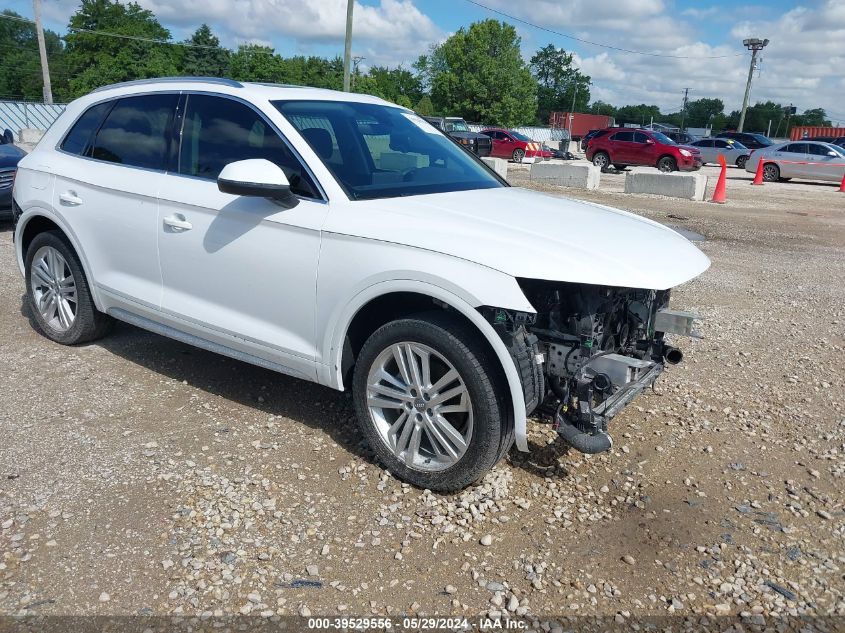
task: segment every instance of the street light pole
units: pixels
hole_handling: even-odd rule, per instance
[[[343,90],[348,93],[351,87],[350,72],[351,68],[351,56],[352,34],[354,0],[347,0],[347,9],[346,24],[343,74]]]
[[[752,51],[752,55],[744,96],[740,119],[737,129],[738,132],[742,132],[744,125],[753,74],[753,72],[756,67],[756,61],[758,52],[768,45],[769,39],[760,40],[759,38],[750,38],[743,40],[743,45],[748,49]]]

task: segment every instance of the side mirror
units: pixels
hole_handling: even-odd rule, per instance
[[[220,173],[217,179],[218,189],[222,192],[242,196],[264,197],[278,202],[287,208],[292,208],[298,204],[298,200],[291,191],[289,181],[280,167],[265,159],[248,159],[227,164]]]

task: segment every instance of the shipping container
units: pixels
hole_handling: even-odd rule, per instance
[[[810,139],[821,136],[826,137],[841,137],[845,136],[845,127],[800,126],[794,126],[790,132],[790,140],[796,140],[804,138]]]
[[[570,112],[550,112],[549,123],[552,127],[570,130],[572,140],[579,140],[591,130],[596,129],[602,129],[614,126],[614,120],[611,116],[579,113],[572,113],[572,120],[569,119]]]

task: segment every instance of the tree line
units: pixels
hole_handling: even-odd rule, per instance
[[[354,92],[371,94],[413,109],[424,115],[463,116],[466,120],[508,126],[548,123],[550,112],[571,110],[612,116],[620,123],[648,124],[652,120],[686,127],[732,128],[738,123],[739,111],[725,113],[722,99],[704,98],[691,101],[683,111],[662,114],[658,106],[645,104],[617,107],[602,101],[590,102],[590,78],[575,67],[572,54],[551,44],[539,49],[526,63],[520,50],[521,41],[513,25],[490,18],[462,28],[441,43],[433,46],[410,67],[373,66],[364,71],[356,69],[351,80]],[[223,46],[207,24],[203,24],[186,40],[177,43],[152,12],[133,2],[125,3],[115,0],[83,0],[70,19],[66,36],[46,29],[45,38],[55,102],[67,102],[102,85],[136,79],[176,75],[230,77],[237,80],[295,84],[341,90],[344,66],[340,57],[282,56],[271,47],[249,44],[233,50]],[[9,9],[0,14],[0,99],[41,100],[42,79],[34,24]],[[745,129],[765,132],[770,120],[786,135],[788,125],[830,125],[822,108],[815,108],[793,116],[780,104],[765,101],[748,108]]]

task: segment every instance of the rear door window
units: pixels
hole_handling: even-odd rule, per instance
[[[787,153],[802,154],[807,154],[807,143],[792,143],[780,150]]]
[[[119,99],[111,110],[97,133],[89,154],[92,158],[124,165],[165,171],[167,161],[170,139],[170,130],[178,98],[177,94],[152,94]]]
[[[82,114],[67,134],[60,147],[64,151],[78,155],[83,155],[88,148],[93,135],[105,115],[115,102],[113,101],[102,102],[91,107]]]

